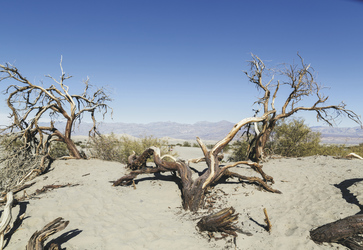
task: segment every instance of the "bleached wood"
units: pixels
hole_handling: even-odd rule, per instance
[[[360,156],[354,153],[350,153],[345,157],[350,158],[355,158],[363,160],[363,157]]]
[[[1,220],[0,227],[0,250],[4,249],[3,248],[4,238],[5,232],[10,223],[12,219],[11,208],[12,210],[13,198],[13,192],[8,192],[7,197],[7,202],[4,209]]]

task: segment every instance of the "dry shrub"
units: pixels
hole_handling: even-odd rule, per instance
[[[134,150],[137,155],[141,155],[143,151],[152,146],[155,146],[161,148],[161,155],[168,154],[175,156],[177,155],[174,153],[168,152],[168,141],[156,138],[152,136],[145,136],[139,139],[135,139],[125,136],[118,137],[113,133],[109,135],[102,135],[94,137],[91,141],[89,145],[91,157],[100,159],[108,161],[115,161],[127,164],[127,160]]]
[[[41,162],[43,157],[42,155],[36,155],[29,150],[23,149],[23,143],[19,140],[12,140],[12,138],[7,136],[2,136],[0,139],[0,151],[1,149],[0,166],[1,169],[0,174],[0,192],[7,192],[17,185],[25,176],[33,170],[37,169],[41,166]],[[47,160],[44,165],[48,166],[50,160]]]

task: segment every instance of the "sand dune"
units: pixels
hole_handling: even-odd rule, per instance
[[[169,173],[161,176],[147,175],[137,177],[137,187],[112,187],[110,182],[124,175],[126,171],[122,164],[97,160],[74,160],[62,161],[58,160],[53,163],[50,172],[35,179],[36,184],[25,191],[29,194],[46,185],[61,184],[71,184],[75,185],[53,190],[21,203],[12,210],[14,218],[20,211],[26,213],[26,218],[18,229],[12,236],[5,249],[25,249],[26,243],[32,234],[57,217],[62,217],[70,222],[66,229],[52,236],[50,240],[55,239],[62,242],[62,247],[68,249],[210,249],[236,248],[229,240],[210,241],[196,230],[197,219],[207,211],[201,210],[198,215],[186,212],[181,208],[180,189]],[[216,209],[233,206],[240,215],[238,225],[242,230],[250,232],[252,236],[239,234],[235,243],[238,249],[346,249],[339,244],[315,244],[309,237],[309,230],[319,226],[360,212],[363,205],[363,177],[362,172],[363,162],[359,160],[348,160],[322,156],[271,160],[264,164],[264,171],[275,178],[274,188],[279,189],[284,194],[274,194],[259,190],[256,186],[239,184],[232,180],[227,183],[220,183],[213,191],[220,197],[215,205]],[[176,147],[181,158],[192,158],[202,155],[199,148],[184,148]],[[271,233],[266,232],[262,226],[264,222],[263,208],[267,209],[272,225]],[[255,175],[247,166],[235,167],[234,171],[248,175]],[[206,167],[201,163],[192,166],[200,170]],[[343,198],[342,191],[348,199]]]

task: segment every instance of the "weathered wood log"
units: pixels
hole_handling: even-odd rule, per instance
[[[350,216],[328,224],[319,227],[315,229],[310,231],[310,236],[312,240],[319,243],[326,242],[335,242],[340,243],[346,245],[345,243],[349,243],[349,241],[354,240],[353,238],[358,234],[363,234],[363,214],[358,214],[356,215]],[[363,249],[362,245],[356,244],[361,248],[351,248],[354,249]]]
[[[149,148],[150,149],[145,150],[141,155],[137,157],[135,153],[135,151],[128,159],[128,163],[126,167],[127,168],[134,170],[138,170],[146,167],[146,163],[147,159],[151,157],[153,154],[153,150]]]
[[[12,225],[10,225],[10,229],[8,227],[11,221],[12,217],[11,211],[13,202],[14,201],[12,192],[9,192],[7,195],[7,202],[4,209],[2,216],[2,219],[0,225],[0,249],[3,250],[4,236],[6,232],[6,231],[11,229]]]
[[[44,248],[44,243],[49,237],[50,236],[66,228],[69,223],[69,221],[64,221],[63,218],[59,217],[46,225],[40,231],[36,231],[30,238],[26,247],[26,250],[43,250]],[[52,244],[52,249],[59,249],[59,247]]]
[[[206,216],[202,217],[200,221],[197,223],[197,227],[198,227],[200,231],[219,232],[223,232],[228,234],[229,235],[237,236],[236,230],[238,230],[238,228],[236,228],[234,224],[238,219],[238,214],[234,214],[235,210],[233,207],[229,207],[231,208],[227,208],[223,209],[216,213]]]

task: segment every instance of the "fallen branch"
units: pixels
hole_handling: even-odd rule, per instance
[[[4,249],[3,248],[4,238],[5,233],[11,229],[13,225],[9,225],[11,221],[12,217],[11,211],[13,202],[13,193],[11,192],[10,191],[7,195],[7,202],[4,209],[2,216],[2,219],[0,225],[0,250]],[[10,226],[10,228],[7,227]]]
[[[35,184],[35,182],[34,182],[20,186],[17,186],[12,189],[11,192],[13,192],[13,194],[15,194]],[[3,193],[1,198],[0,196],[0,203],[5,203],[7,200],[7,195],[8,194],[4,193]]]
[[[45,225],[40,231],[36,231],[30,238],[26,247],[26,250],[43,250],[44,248],[44,243],[49,237],[50,236],[66,228],[69,223],[69,221],[64,221],[64,219],[60,217]],[[51,248],[56,249],[54,245],[53,247]]]
[[[58,189],[58,188],[69,187],[67,186],[71,187],[79,185],[80,184],[73,184],[67,183],[69,184],[59,185],[47,185],[42,187],[44,188],[40,189],[37,189],[34,194],[38,195],[39,194],[46,192],[49,190]]]
[[[249,182],[250,183],[254,183],[261,186],[266,190],[270,192],[281,194],[282,192],[276,189],[274,189],[265,182],[260,178],[256,177],[250,177],[244,176],[234,172],[228,171],[226,171],[225,174],[228,177],[234,177],[238,178],[240,182],[245,181]]]
[[[360,156],[354,153],[350,153],[345,157],[348,158],[355,158],[363,160],[363,157]]]
[[[264,222],[265,220],[266,226],[266,230],[269,232],[271,232],[272,225],[269,219],[266,208],[263,209],[265,217],[265,218]]]
[[[69,184],[59,185],[47,185],[42,187],[44,188],[38,189],[33,193],[29,195],[25,195],[25,190],[23,197],[17,199],[17,201],[22,201],[26,199],[27,198],[29,199],[35,196],[46,192],[50,190],[66,187],[72,187],[80,185],[78,184],[73,184],[67,183]]]

